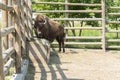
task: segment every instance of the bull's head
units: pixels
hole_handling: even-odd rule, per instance
[[[44,27],[44,26],[47,22],[46,18],[44,18],[46,17],[41,14],[40,14],[38,15],[37,16],[34,21],[34,30],[37,37],[42,38],[43,36],[42,30]]]

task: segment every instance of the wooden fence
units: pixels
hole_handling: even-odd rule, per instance
[[[32,20],[31,16],[32,14],[31,7],[32,3],[31,5],[31,0],[2,0],[2,3],[0,3],[0,8],[2,11],[2,27],[0,31],[0,80],[4,80],[5,77],[8,73],[10,68],[14,66],[15,66],[16,74],[19,74],[23,72],[21,71],[25,71],[21,69],[23,65],[22,66],[22,61],[24,61],[25,60],[27,56],[26,55],[26,43],[32,36],[31,32],[32,28]]]
[[[106,25],[109,24],[119,24],[120,22],[120,21],[109,21],[106,19],[106,15],[110,15],[115,16],[120,15],[119,13],[106,13],[106,10],[107,8],[112,9],[120,9],[120,7],[108,7],[106,8],[105,0],[101,0],[101,4],[94,4],[76,3],[69,3],[68,0],[65,0],[65,3],[59,2],[33,2],[33,4],[38,4],[36,5],[42,4],[59,5],[63,5],[65,6],[65,10],[46,10],[36,11],[34,12],[41,13],[50,13],[48,12],[55,13],[65,13],[65,18],[53,18],[53,20],[65,21],[65,29],[67,34],[66,39],[67,39],[65,43],[67,45],[92,45],[96,46],[100,45],[104,52],[107,48],[120,48],[120,46],[112,45],[113,46],[107,44],[111,42],[118,43],[120,42],[120,39],[110,39],[106,37],[106,34],[109,33],[120,33],[120,30],[112,30],[107,29]],[[2,9],[2,28],[0,32],[0,80],[4,80],[4,78],[8,72],[11,66],[15,65],[16,73],[20,73],[22,72],[21,67],[22,59],[23,61],[26,57],[26,48],[27,50],[26,44],[29,39],[32,38],[32,17],[31,4],[32,6],[31,0],[3,0],[1,4],[0,2],[0,9]],[[91,12],[96,14],[99,13],[101,14],[101,17],[89,18],[69,18],[70,13],[91,13]],[[75,22],[73,21],[97,21],[101,22],[101,26],[97,27],[85,27],[75,26]],[[76,30],[80,30],[78,31],[85,30],[96,30],[101,33],[99,34],[101,35],[89,36],[77,36],[75,32]],[[75,6],[92,7],[100,7],[101,10],[69,10],[69,6]],[[92,40],[94,41],[85,42],[81,41],[75,42],[70,41],[71,39],[74,40],[87,40],[87,39]],[[68,34],[69,32],[70,30],[72,33],[72,35]]]
[[[64,1],[66,2],[33,2],[34,5],[40,5],[44,4],[45,6],[50,5],[56,5],[60,6],[60,5],[64,6],[64,10],[46,10],[32,11],[35,13],[54,13],[52,14],[57,13],[62,13],[66,16],[63,18],[51,18],[54,20],[60,21],[64,21],[65,23],[65,29],[67,34],[66,39],[65,45],[66,43],[66,45],[70,45],[74,46],[78,45],[82,46],[80,45],[86,46],[90,45],[91,46],[101,46],[99,47],[103,49],[104,52],[107,48],[120,48],[120,45],[108,45],[108,43],[112,42],[116,43],[120,42],[120,39],[110,39],[106,37],[107,33],[119,33],[120,31],[120,30],[111,30],[107,29],[106,25],[111,24],[119,24],[120,22],[120,21],[109,21],[106,19],[107,15],[111,15],[115,16],[120,15],[120,13],[109,13],[105,10],[107,10],[107,8],[112,9],[120,9],[120,7],[115,7],[107,6],[105,2],[105,0],[101,0],[101,1],[100,5],[99,3],[94,4],[82,3],[69,3],[69,1],[67,0]],[[88,13],[101,14],[101,17],[96,17],[90,18],[84,17],[86,18],[69,18],[69,15],[72,13],[79,13],[79,14],[83,13],[87,14]],[[80,26],[80,23],[79,26],[75,26],[75,21],[81,21],[79,22],[86,21],[84,22],[89,21],[96,21],[100,22],[101,26],[92,27],[84,26],[85,27]],[[84,32],[83,30],[89,30],[93,31],[96,30],[100,35],[93,34],[95,35],[93,36],[88,36],[76,35],[78,34],[77,32],[76,34],[77,30],[79,30],[79,35],[80,33],[81,35],[81,31]],[[71,10],[69,8],[70,6],[87,7],[94,7],[98,8],[98,6],[100,10]],[[70,33],[71,31],[72,35],[68,33]],[[56,42],[53,44],[57,44]],[[72,41],[73,39],[74,41],[74,42]]]

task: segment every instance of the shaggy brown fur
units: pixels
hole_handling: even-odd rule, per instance
[[[41,14],[37,15],[36,19],[35,17],[34,30],[35,32],[37,37],[44,38],[50,41],[51,42],[55,41],[53,40],[56,39],[59,44],[59,51],[61,51],[61,45],[63,48],[63,52],[65,52],[64,45],[65,36],[64,27],[60,24],[57,22],[52,20],[45,16]]]

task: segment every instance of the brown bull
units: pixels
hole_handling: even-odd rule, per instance
[[[36,36],[40,38],[44,38],[48,40],[52,43],[54,40],[55,38],[59,44],[59,51],[61,51],[61,45],[63,48],[63,52],[65,52],[64,44],[65,36],[64,27],[55,21],[52,20],[45,16],[41,14],[37,15],[37,16],[34,21],[35,21],[34,25],[34,29]]]

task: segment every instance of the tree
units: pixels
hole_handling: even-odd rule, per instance
[[[63,5],[50,5],[43,4],[39,5],[33,5],[33,10],[64,10],[65,8],[65,6]],[[100,13],[94,14],[96,13],[85,13],[87,14],[83,13],[79,14],[80,13],[70,13],[69,16],[70,18],[74,18],[72,17],[77,18],[87,18],[85,17],[90,18],[94,17],[98,18],[101,18],[101,14]],[[69,6],[69,10],[101,10],[101,7],[88,7],[78,6],[80,7],[76,6]],[[100,4],[101,2],[101,0],[69,0],[70,3],[86,3],[95,4],[93,3],[97,4],[96,3]],[[120,6],[120,0],[106,0],[106,5],[109,6]],[[64,18],[65,16],[65,14],[63,13],[46,13],[44,14],[50,17],[55,17]],[[100,26],[99,22],[97,21],[87,21],[86,24],[89,25],[96,26]],[[120,20],[119,16],[120,18],[119,14],[118,16],[106,16],[106,19],[111,20],[118,20],[116,21]],[[38,1],[53,2],[65,2],[65,0],[32,0],[34,1]],[[110,27],[118,29],[118,28],[120,25],[113,24],[109,24]],[[110,10],[110,9],[105,12],[119,12],[119,10]],[[81,20],[81,24],[83,23]]]

